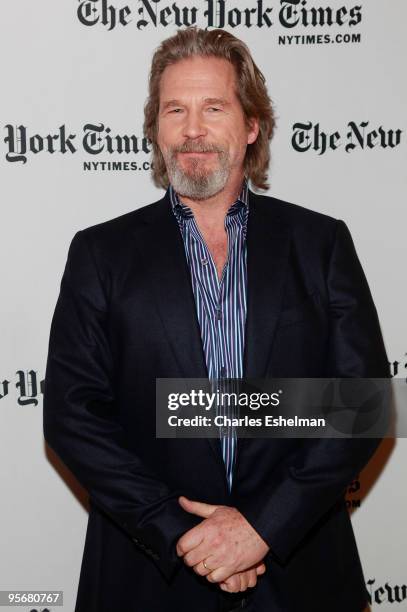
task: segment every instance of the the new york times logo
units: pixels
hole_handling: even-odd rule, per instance
[[[398,585],[398,584],[393,585],[386,581],[384,585],[376,585],[376,579],[371,579],[366,582],[368,601],[370,605],[375,604],[381,604],[394,603],[398,604],[403,602],[407,603],[407,585],[405,584]],[[398,606],[397,609],[401,609]]]
[[[195,25],[206,28],[228,28],[245,27],[270,28],[276,23],[289,30],[300,26],[312,30],[318,27],[354,27],[362,21],[362,5],[357,5],[352,7],[310,6],[307,0],[275,0],[274,6],[264,0],[247,3],[242,8],[242,2],[237,0],[205,0],[198,6],[191,3],[167,2],[160,0],[133,0],[137,8],[133,9],[128,5],[118,6],[110,0],[78,0],[77,16],[81,24],[89,27],[96,26],[103,27],[110,31],[116,28],[133,24],[140,30],[149,27],[187,27]]]
[[[369,121],[364,121],[360,122],[350,121],[347,125],[345,134],[342,134],[338,131],[328,131],[323,129],[319,123],[314,123],[310,122],[298,122],[293,125],[293,130],[291,142],[293,149],[299,153],[312,152],[322,155],[330,151],[335,151],[342,148],[348,153],[358,150],[362,150],[383,149],[392,150],[399,146],[402,140],[403,129],[387,129],[382,126],[374,127],[370,125]]]
[[[38,373],[33,370],[26,371],[22,370],[18,370],[16,373],[16,378],[13,385],[13,381],[6,379],[0,380],[0,400],[8,398],[12,384],[17,392],[17,402],[19,406],[27,406],[29,405],[38,406],[39,396],[44,394],[44,380],[39,378]]]
[[[7,149],[5,157],[8,162],[19,162],[25,164],[29,155],[37,155],[47,153],[52,155],[56,154],[69,155],[76,154],[80,146],[82,151],[94,157],[104,154],[112,155],[123,154],[131,155],[150,154],[151,150],[151,143],[147,138],[133,134],[127,135],[113,133],[110,127],[100,124],[87,123],[83,127],[83,133],[81,138],[76,134],[69,131],[65,125],[61,125],[54,133],[43,134],[30,132],[27,126],[23,125],[16,126],[8,124],[4,127],[6,135],[4,139]],[[150,169],[143,166],[144,161],[138,168],[143,169]],[[96,162],[88,162],[91,164]]]

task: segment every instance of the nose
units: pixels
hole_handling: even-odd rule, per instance
[[[207,131],[202,114],[198,109],[194,109],[188,111],[185,115],[185,119],[182,132],[184,137],[194,139],[206,135]]]

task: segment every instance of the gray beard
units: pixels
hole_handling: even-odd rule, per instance
[[[218,151],[219,166],[214,170],[200,170],[200,159],[191,159],[189,162],[189,167],[187,171],[180,167],[176,158],[176,153],[171,150],[164,156],[168,177],[175,191],[181,196],[187,197],[194,200],[205,200],[219,193],[226,185],[230,172],[230,162],[229,153],[222,151]]]

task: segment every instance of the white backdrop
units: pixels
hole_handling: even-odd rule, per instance
[[[0,518],[0,590],[64,590],[64,611],[73,612],[87,520],[86,497],[43,441],[41,382],[44,378],[49,328],[69,243],[76,231],[155,201],[162,193],[153,186],[148,169],[148,143],[143,142],[142,125],[149,67],[154,47],[177,30],[176,17],[193,18],[199,27],[211,26],[212,10],[224,8],[230,20],[225,27],[248,44],[259,67],[264,72],[276,111],[277,125],[272,147],[270,194],[347,221],[377,306],[388,353],[395,376],[407,377],[407,338],[405,322],[406,200],[406,116],[407,86],[405,73],[407,5],[404,0],[370,0],[356,6],[352,0],[289,1],[271,0],[167,2],[163,0],[99,0],[62,2],[22,0],[2,6],[1,31],[0,161],[2,204],[0,252],[1,279],[0,430],[1,491]],[[405,488],[406,440],[386,440],[349,493],[349,503],[373,610],[407,610],[406,537],[407,494]],[[106,136],[133,135],[139,147],[129,153],[109,152]],[[323,134],[334,135],[335,148],[323,149]],[[42,609],[46,606],[25,606],[24,610]]]

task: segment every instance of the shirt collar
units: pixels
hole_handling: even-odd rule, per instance
[[[169,193],[172,209],[178,220],[183,219],[193,218],[193,213],[190,207],[189,207],[180,200],[178,195],[171,183],[169,186]],[[227,216],[232,216],[238,213],[245,208],[247,213],[249,208],[248,185],[247,178],[244,177],[240,194],[236,200],[229,208],[227,212]]]

